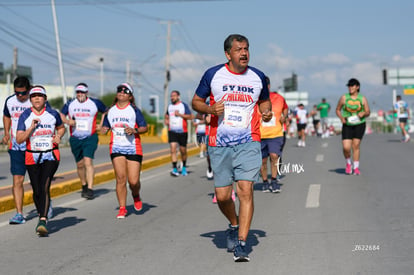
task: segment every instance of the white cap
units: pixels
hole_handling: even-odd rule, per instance
[[[87,93],[88,91],[88,87],[82,84],[80,84],[75,87],[75,92],[78,91],[82,92],[83,93]]]
[[[46,90],[41,86],[35,86],[30,90],[29,95],[36,94],[41,94],[46,96]]]

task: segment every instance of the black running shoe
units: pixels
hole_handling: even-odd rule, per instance
[[[89,200],[95,199],[94,198],[94,194],[93,190],[88,188],[86,192],[85,198]]]
[[[82,185],[82,189],[81,196],[83,198],[87,198],[87,196],[88,186],[86,185]]]

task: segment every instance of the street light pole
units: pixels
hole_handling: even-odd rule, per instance
[[[67,97],[65,84],[65,80],[63,70],[63,65],[61,51],[60,45],[59,34],[57,19],[55,5],[55,1],[51,0],[51,4],[53,17],[55,33],[55,37],[57,46],[57,53],[59,66],[61,85],[63,97],[63,103],[65,104],[67,101]]]
[[[101,57],[99,60],[100,64],[100,94],[102,100],[104,88],[104,58]]]

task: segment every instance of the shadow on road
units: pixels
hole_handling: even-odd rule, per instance
[[[75,211],[79,209],[67,207],[53,207],[53,217],[55,217],[63,213],[71,211]],[[39,218],[38,213],[36,209],[33,209],[27,214],[26,219],[27,221],[32,219]]]
[[[401,139],[388,139],[387,142],[398,143],[402,143]]]
[[[77,224],[86,220],[87,219],[82,218],[72,217],[65,217],[65,218],[58,220],[50,220],[47,225],[48,227],[49,234],[52,234],[61,230],[65,228],[73,226]]]
[[[200,234],[201,237],[211,238],[215,246],[220,249],[227,249],[226,235],[225,231],[215,231],[211,232]],[[261,230],[251,229],[249,232],[247,239],[247,251],[249,254],[252,250],[252,247],[257,246],[259,243],[259,238],[262,237],[266,237],[266,232],[265,232]]]
[[[135,210],[133,205],[130,205],[126,207],[127,211],[128,211],[128,215],[134,214],[137,215],[142,215],[149,211],[152,208],[158,207],[156,205],[152,205],[144,202],[143,201],[142,210],[138,211]],[[115,208],[118,210],[119,208],[120,207]]]
[[[330,169],[329,172],[333,172],[338,174],[342,174],[346,175],[345,170],[345,168],[337,168],[335,169]]]

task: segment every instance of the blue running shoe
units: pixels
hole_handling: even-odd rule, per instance
[[[23,224],[25,223],[25,219],[21,213],[17,213],[9,220],[9,224]]]
[[[178,172],[177,168],[172,168],[174,169],[170,172],[171,174],[171,176],[178,177],[179,176],[179,172]]]
[[[262,185],[262,192],[269,193],[267,192],[271,192],[270,187],[270,185],[267,180],[263,182]]]
[[[183,167],[182,168],[181,172],[182,176],[187,176],[188,174],[185,166]]]
[[[246,251],[246,243],[243,241],[239,240],[234,250],[234,257],[233,257],[235,262],[249,262],[250,260],[250,259],[247,252]]]
[[[271,180],[270,189],[272,193],[279,193],[281,192],[280,185],[277,180]]]
[[[53,210],[52,203],[50,200],[50,203],[47,216],[48,220],[53,218],[54,215]]]
[[[227,251],[229,252],[233,252],[238,241],[238,231],[239,227],[237,226],[233,226],[229,225],[229,227],[226,231],[227,247]]]

